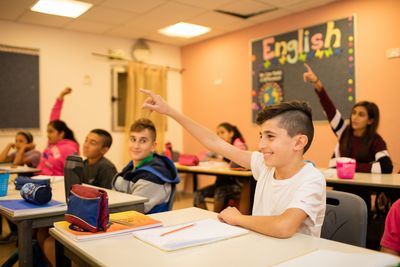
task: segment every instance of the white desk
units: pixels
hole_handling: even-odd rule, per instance
[[[400,197],[400,174],[396,173],[388,174],[362,173],[355,173],[354,178],[352,179],[342,179],[338,178],[335,169],[320,169],[326,178],[327,185],[334,187],[335,190],[346,191],[352,192],[355,191],[364,191],[368,193],[370,192],[381,191],[388,193],[391,197],[393,202]]]
[[[388,174],[364,173],[355,173],[354,178],[352,179],[339,179],[336,173],[336,169],[320,169],[326,178],[327,183],[333,184],[353,185],[370,187],[381,188],[390,188],[400,190],[400,174],[396,173]]]
[[[38,169],[26,166],[16,166],[9,164],[0,164],[0,170],[3,170],[8,172],[11,174],[26,175],[30,176],[36,173],[40,172],[40,170]]]
[[[291,239],[280,239],[269,237],[253,232],[246,235],[213,243],[170,252],[162,251],[129,235],[112,237],[111,238],[84,242],[74,242],[53,228],[49,232],[56,240],[57,266],[65,266],[69,264],[67,256],[83,266],[117,266],[176,267],[233,266],[249,266],[253,267],[260,266],[271,266],[308,253],[318,249],[327,249],[344,252],[373,253],[377,252],[362,248],[296,233]],[[165,225],[170,225],[208,218],[216,218],[217,214],[212,212],[196,208],[190,208],[155,214],[150,216],[162,221]],[[317,265],[323,266],[325,262],[317,263]]]
[[[50,210],[39,213],[15,216],[0,208],[0,214],[4,216],[13,222],[18,226],[18,237],[19,259],[19,266],[32,266],[32,229],[36,228],[52,226],[54,222],[64,220],[64,214],[67,208],[65,205],[64,209]],[[135,196],[110,190],[104,189],[107,191],[109,200],[109,206],[110,212],[116,212],[130,210],[136,210],[142,212],[144,211],[144,202],[148,202],[147,198]],[[64,181],[60,181],[51,184],[52,188],[53,197],[52,199],[65,202]],[[8,195],[4,197],[0,197],[1,200],[6,199],[21,199],[20,192],[14,189],[14,185],[9,185]]]

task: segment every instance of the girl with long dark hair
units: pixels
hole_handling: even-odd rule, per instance
[[[48,175],[57,175],[61,176],[64,175],[64,163],[68,155],[75,154],[79,154],[79,146],[76,140],[73,132],[64,121],[60,120],[60,116],[65,95],[72,93],[72,88],[66,88],[60,93],[52,110],[49,123],[47,129],[48,144],[44,151],[43,151],[40,163],[38,167],[41,171],[41,174]]]

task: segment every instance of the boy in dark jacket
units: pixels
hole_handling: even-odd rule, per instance
[[[113,181],[113,189],[119,191],[148,198],[150,200],[144,204],[145,213],[154,213],[168,210],[168,205],[173,187],[179,182],[179,176],[173,162],[166,157],[155,153],[156,145],[156,130],[154,125],[151,120],[143,118],[134,122],[130,130],[128,148],[132,161],[119,173],[115,177]]]

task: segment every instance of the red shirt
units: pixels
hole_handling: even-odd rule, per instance
[[[384,233],[381,240],[381,246],[388,248],[397,252],[400,252],[400,200],[397,200],[392,206],[390,209],[386,218],[385,227]]]

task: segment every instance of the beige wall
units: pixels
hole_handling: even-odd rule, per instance
[[[90,53],[95,52],[105,53],[108,48],[124,50],[128,57],[133,40],[105,37],[98,35],[59,30],[43,27],[0,21],[0,44],[36,48],[40,49],[40,120],[41,128],[40,132],[35,134],[35,142],[39,150],[43,151],[47,142],[46,129],[51,108],[60,90],[66,86],[70,86],[74,89],[72,95],[67,96],[62,114],[62,118],[74,131],[81,146],[88,132],[94,128],[101,128],[111,131],[111,78],[110,74],[111,66],[116,63],[103,58],[95,57]],[[179,47],[150,43],[152,51],[150,62],[156,64],[174,66],[180,68],[181,63]],[[181,104],[181,75],[176,72],[168,72],[168,98],[173,105],[180,110]],[[123,135],[118,132],[112,132],[114,142],[107,156],[121,169],[126,163],[123,159]],[[169,119],[167,140],[171,140],[177,149],[182,149],[182,130]],[[0,150],[14,139],[14,134],[8,135],[0,132]],[[84,75],[90,75],[92,84],[84,84]]]
[[[265,23],[200,43],[187,46],[182,49],[182,64],[186,70],[183,76],[183,112],[211,129],[215,129],[216,125],[223,121],[228,121],[237,125],[243,133],[251,149],[257,149],[258,135],[258,129],[251,121],[251,85],[249,45],[252,39],[273,35],[321,23],[328,20],[341,18],[356,14],[356,66],[357,100],[371,100],[377,103],[381,111],[381,121],[379,132],[386,141],[397,172],[400,167],[400,125],[398,121],[398,107],[400,92],[399,76],[400,72],[400,58],[388,60],[385,55],[387,48],[400,47],[400,18],[399,14],[400,6],[400,1],[370,1],[366,0],[354,1],[346,0]],[[315,162],[319,166],[326,166],[334,147],[336,140],[327,123],[317,123],[314,144],[304,157]],[[188,152],[195,152],[202,149],[201,145],[185,132],[184,137],[184,150]]]

